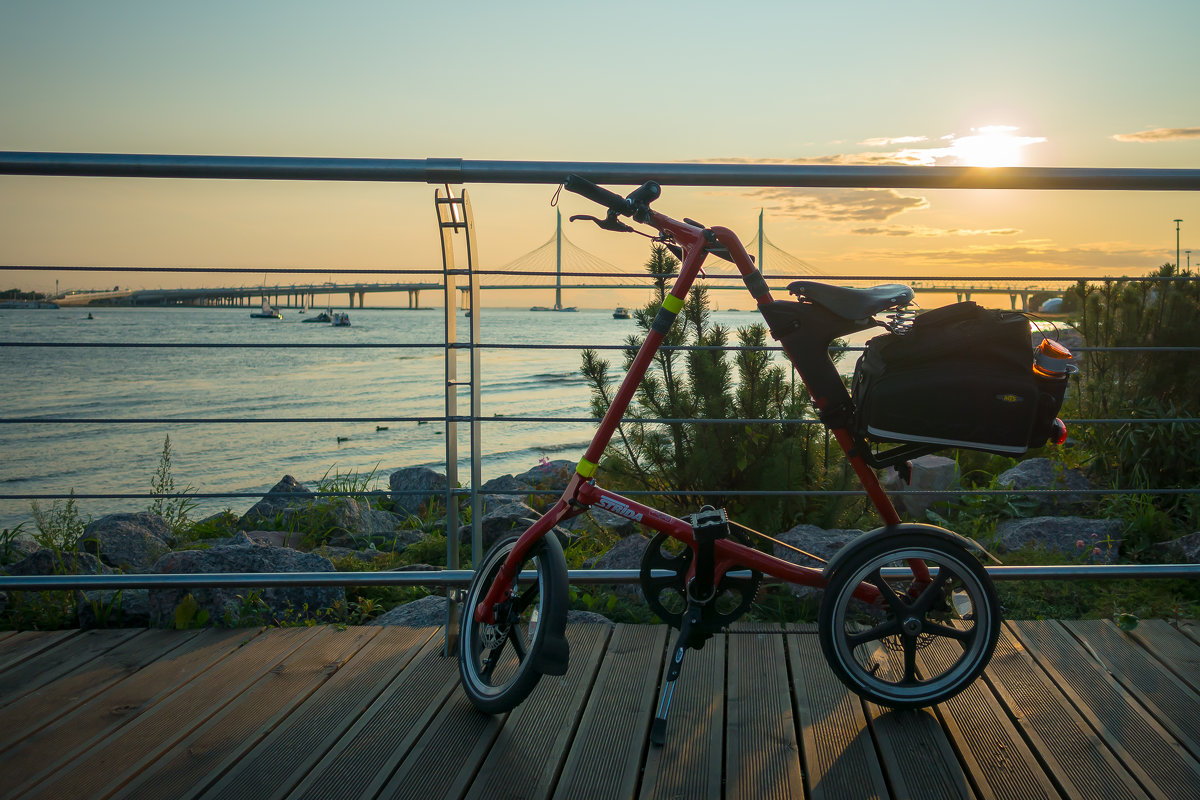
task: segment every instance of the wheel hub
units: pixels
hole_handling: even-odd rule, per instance
[[[901,626],[904,633],[910,636],[916,636],[921,633],[922,627],[921,620],[915,617],[909,617],[908,619],[904,620]]]

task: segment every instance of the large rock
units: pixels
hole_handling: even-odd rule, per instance
[[[447,600],[444,596],[429,595],[415,601],[398,606],[372,620],[369,624],[382,626],[431,627],[445,625],[447,613]]]
[[[75,591],[78,624],[82,628],[146,627],[150,625],[149,602],[149,589],[128,588],[120,590],[101,590]]]
[[[1017,489],[1040,489],[1059,490],[1062,494],[1049,494],[1013,495],[1029,504],[1035,509],[1033,513],[1050,513],[1077,510],[1088,502],[1089,497],[1079,491],[1093,488],[1090,482],[1079,470],[1067,469],[1061,464],[1046,458],[1030,458],[1003,472],[997,478],[997,485],[1002,488]]]
[[[0,565],[14,563],[21,560],[38,551],[40,547],[30,534],[20,533],[10,540],[0,543]]]
[[[827,562],[843,547],[865,533],[856,529],[824,529],[808,524],[800,524],[776,537],[782,542],[819,558]],[[791,562],[821,570],[824,564],[787,548],[775,545],[772,553],[777,557]],[[793,595],[803,598],[819,596],[820,590],[797,584],[791,584]]]
[[[311,617],[319,610],[346,599],[343,587],[292,586],[255,589],[248,587],[224,588],[180,588],[150,590],[150,616],[154,624],[170,627],[175,624],[175,609],[189,592],[194,598],[200,611],[207,611],[211,622],[223,624],[239,624],[267,622],[287,622]],[[291,572],[331,572],[335,570],[329,560],[315,554],[259,543],[240,533],[231,544],[200,550],[174,552],[162,557],[153,567],[152,572],[165,574]],[[249,602],[254,594],[262,603]]]
[[[1071,516],[1067,517],[1044,516],[1031,518],[1006,520],[997,526],[996,535],[1002,548],[1006,550],[1016,550],[1030,543],[1093,563],[1110,563],[1116,559],[1122,539],[1123,524],[1121,520],[1111,519],[1089,519]]]
[[[481,521],[483,545],[484,552],[490,549],[495,542],[511,533],[521,533],[540,517],[534,509],[523,503],[514,501],[487,512]],[[472,534],[471,525],[463,525],[459,531],[459,541],[470,542]],[[556,526],[552,531],[558,535],[563,542],[568,541],[569,532]]]
[[[337,546],[364,546],[369,543],[390,543],[394,537],[399,520],[397,516],[389,512],[371,507],[368,502],[351,497],[328,498],[329,503],[317,503],[316,509],[328,508],[328,514],[321,513],[320,517],[328,526],[333,535],[326,537],[330,544]]]
[[[393,471],[389,477],[389,484],[396,513],[402,516],[419,516],[428,509],[429,502],[444,498],[447,487],[447,479],[445,475],[424,467],[410,467]]]
[[[589,568],[601,570],[640,570],[643,558],[650,541],[647,537],[635,533],[618,541],[606,552],[588,564]],[[643,599],[640,582],[616,583],[610,586],[616,594]]]
[[[81,540],[85,550],[96,555],[107,565],[129,572],[145,572],[162,556],[169,551],[172,534],[166,521],[158,515],[148,512],[110,514],[92,522],[86,527]]]
[[[1168,560],[1185,563],[1200,564],[1200,531],[1160,544],[1155,547],[1161,555]]]
[[[303,509],[311,503],[314,498],[313,492],[290,475],[285,475],[265,496],[245,513],[239,522],[239,529],[246,530],[261,528],[271,529],[275,527],[276,519],[286,511]]]
[[[67,551],[57,552],[50,549],[42,548],[21,560],[7,566],[4,570],[7,575],[20,576],[71,574],[79,575],[94,574],[112,574],[113,570],[103,563],[92,553]]]
[[[944,491],[953,487],[960,476],[956,460],[944,456],[926,455],[911,460],[911,480],[907,483],[901,478],[895,468],[890,467],[885,471],[884,486],[887,491]],[[898,511],[905,512],[919,520],[924,519],[925,511],[935,503],[948,499],[945,495],[925,494],[894,495],[892,499]]]

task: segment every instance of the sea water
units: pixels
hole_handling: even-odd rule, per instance
[[[442,309],[352,309],[349,328],[301,323],[307,316],[287,309],[282,321],[251,319],[247,308],[112,308],[0,311],[0,374],[7,376],[0,426],[0,495],[149,493],[168,434],[176,491],[262,494],[287,473],[312,487],[325,475],[374,476],[373,486],[386,489],[388,475],[397,468],[422,465],[444,472],[446,461],[444,315]],[[580,350],[586,346],[623,345],[637,326],[599,309],[566,313],[484,308],[480,313],[482,420],[480,427],[482,480],[528,470],[544,459],[579,460],[596,428],[590,417],[590,389],[580,370]],[[84,517],[146,508],[149,499],[93,498],[76,501]],[[0,526],[10,527],[30,518],[30,499],[0,499]],[[255,499],[235,497],[202,499],[193,518],[227,508],[242,514]],[[714,312],[712,320],[732,329],[762,320],[755,312]],[[460,481],[469,482],[469,425],[459,423]],[[614,378],[622,376],[620,350],[602,351]],[[470,381],[469,358],[462,349],[457,358],[459,382]],[[458,388],[458,414],[470,414],[469,386]],[[458,341],[465,341],[470,321],[460,310],[457,317]],[[502,348],[498,345],[565,345],[563,350]],[[72,343],[72,347],[37,347],[42,343]],[[521,422],[515,416],[544,418],[550,421]]]

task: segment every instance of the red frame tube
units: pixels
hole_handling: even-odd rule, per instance
[[[531,547],[560,521],[579,515],[595,504],[677,539],[691,547],[695,547],[691,524],[599,487],[577,471],[554,506],[520,536],[485,596],[473,612],[476,622],[494,623],[494,608],[502,599]],[[715,582],[733,567],[751,568],[778,579],[813,587],[825,587],[826,581],[820,570],[792,563],[727,539],[715,541]],[[592,464],[597,464],[616,430],[665,335],[652,329],[642,344],[583,457]],[[651,211],[647,223],[683,247],[682,267],[668,295],[683,302],[706,257],[705,230]],[[834,438],[845,451],[868,496],[887,525],[899,524],[900,518],[869,465],[860,456],[850,455],[854,440],[846,429],[833,429]],[[743,278],[756,274],[756,267],[737,236],[727,228],[717,227],[710,229],[718,242],[726,247]],[[878,598],[878,589],[864,583],[854,594],[868,603]],[[919,580],[928,580],[928,572],[922,561],[912,565]],[[774,301],[768,290],[756,299],[760,307]],[[827,399],[813,397],[819,409]]]

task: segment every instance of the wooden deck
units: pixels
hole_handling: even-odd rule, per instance
[[[746,626],[689,653],[673,706],[666,747],[654,749],[647,741],[669,636],[665,626],[571,626],[572,663],[566,677],[544,679],[530,699],[506,716],[476,714],[458,687],[456,661],[442,657],[439,629],[314,627],[265,630],[0,632],[0,796],[15,798],[351,798],[355,797],[736,798],[1200,798],[1200,626],[1145,622],[1128,635],[1107,622],[1008,622],[986,677],[943,706],[916,712],[887,712],[848,694],[826,668],[812,626],[780,631]]]

